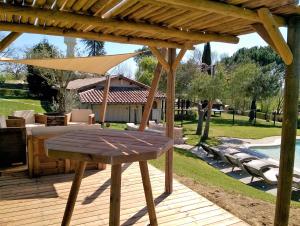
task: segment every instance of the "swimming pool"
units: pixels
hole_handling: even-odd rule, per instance
[[[271,158],[278,160],[280,159],[280,147],[279,145],[277,146],[273,146],[255,147],[251,147],[251,149],[256,151],[262,154],[270,157]],[[298,169],[300,169],[300,140],[297,140],[296,145],[295,158],[295,162],[294,167]]]

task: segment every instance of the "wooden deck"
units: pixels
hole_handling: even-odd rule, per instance
[[[60,225],[70,188],[73,174],[48,176],[35,179],[29,179],[19,174],[13,175],[2,175],[0,178],[0,226],[13,225],[35,225],[39,226],[46,225]],[[172,226],[181,225],[218,225],[222,226],[231,225],[237,226],[248,225],[239,219],[178,182],[174,180],[174,192],[168,196],[164,194],[164,173],[149,165],[154,198],[155,198],[156,209],[159,225],[168,225]],[[105,171],[87,171],[83,180],[73,215],[71,225],[108,225],[109,213],[110,173],[110,166]],[[149,223],[139,168],[137,163],[123,165],[121,204],[121,225],[148,225]]]

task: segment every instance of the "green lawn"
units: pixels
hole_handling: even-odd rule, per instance
[[[281,135],[281,123],[277,122],[275,127],[273,126],[273,122],[266,122],[265,120],[257,119],[256,125],[254,126],[248,123],[248,117],[244,116],[235,116],[235,123],[236,124],[232,125],[232,115],[223,112],[222,117],[212,117],[210,128],[210,133],[209,135],[212,139],[207,141],[210,142],[215,143],[216,140],[214,138],[222,136],[226,137],[245,138],[258,139],[271,136],[277,136]],[[195,135],[197,125],[197,121],[184,121],[183,124],[185,134],[188,138],[187,143],[193,145],[197,145],[200,139],[199,135]],[[180,121],[176,123],[180,126]],[[298,129],[298,135],[300,132]]]
[[[42,106],[40,100],[30,99],[23,99],[15,98],[17,99],[2,97],[4,96],[0,96],[0,115],[11,115],[13,111],[20,110],[33,110],[38,113],[42,113],[45,112],[45,111]]]
[[[275,202],[275,196],[247,185],[223,173],[209,165],[205,162],[201,160],[193,154],[184,150],[179,149],[175,149],[174,154],[174,172],[176,175],[190,178],[199,183],[202,184],[221,188],[228,192],[262,200],[273,203]],[[164,159],[165,161],[164,155],[158,159],[150,161],[151,164],[160,169],[164,171]],[[300,202],[293,202],[294,206],[300,207]]]

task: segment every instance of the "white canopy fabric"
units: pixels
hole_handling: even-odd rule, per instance
[[[23,64],[41,67],[60,70],[75,71],[90,73],[95,73],[101,75],[105,74],[107,71],[128,59],[141,53],[139,52],[135,53],[131,53],[114,55],[107,55],[91,57],[66,58],[55,58],[33,59],[20,59],[4,58],[0,58],[0,62],[14,63]]]

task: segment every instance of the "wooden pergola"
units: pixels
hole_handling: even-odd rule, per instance
[[[239,35],[256,32],[280,55],[287,66],[285,85],[284,119],[283,123],[279,179],[276,208],[275,225],[288,225],[292,178],[294,162],[297,123],[300,67],[300,9],[296,0],[206,0],[72,0],[8,0],[0,2],[0,30],[12,32],[0,42],[0,52],[23,33],[30,33],[63,36],[131,44],[148,45],[159,62],[156,68],[150,92],[141,123],[140,130],[144,130],[151,110],[154,97],[160,78],[162,70],[167,71],[167,135],[173,139],[175,84],[175,76],[177,66],[187,50],[200,43],[210,42],[239,43]],[[165,186],[166,192],[172,193],[173,148],[166,153]],[[280,32],[278,27],[288,27],[288,38],[287,43]],[[176,57],[176,48],[181,49]]]

